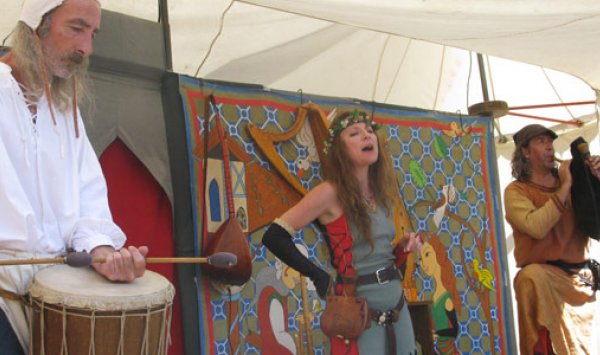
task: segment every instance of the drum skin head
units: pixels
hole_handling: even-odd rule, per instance
[[[130,283],[111,282],[89,267],[76,268],[65,265],[59,265],[46,268],[36,274],[29,289],[29,293],[31,297],[45,303],[65,305],[70,307],[106,311],[150,308],[158,305],[171,303],[174,297],[175,290],[172,284],[160,274],[146,270],[143,277],[137,279]]]

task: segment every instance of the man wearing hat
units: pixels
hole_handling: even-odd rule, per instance
[[[68,249],[90,252],[94,257],[106,257],[106,263],[93,265],[97,271],[111,281],[131,281],[144,274],[147,246],[123,248],[126,238],[120,228],[113,223],[108,204],[106,185],[99,163],[87,137],[77,106],[77,98],[86,94],[83,78],[86,70],[87,58],[92,54],[92,41],[100,26],[101,9],[98,0],[25,0],[20,18],[12,36],[13,46],[10,52],[0,59],[0,259],[26,259],[62,256]],[[32,278],[41,266],[22,265],[18,266],[0,266],[0,353],[5,354],[23,354],[29,342],[27,322],[19,296],[25,294]]]
[[[592,324],[595,311],[594,292],[590,284],[592,277],[586,262],[589,258],[588,252],[590,239],[577,228],[571,202],[570,189],[573,181],[569,169],[570,161],[562,162],[557,170],[555,163],[553,142],[558,136],[551,130],[538,124],[531,124],[514,134],[515,150],[512,160],[512,175],[516,180],[510,183],[505,190],[505,202],[506,218],[513,230],[515,245],[514,254],[519,270],[514,280],[515,293],[518,309],[520,354],[567,354],[596,353],[595,346],[592,342]],[[600,157],[591,157],[590,166],[596,172],[600,171]]]

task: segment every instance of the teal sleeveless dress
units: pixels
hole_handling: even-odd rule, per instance
[[[395,258],[391,242],[395,235],[395,229],[392,218],[384,208],[378,207],[375,211],[370,213],[371,221],[371,231],[374,241],[374,247],[372,251],[368,242],[363,238],[356,238],[360,233],[352,221],[348,220],[353,240],[352,252],[353,256],[353,265],[358,276],[373,273],[377,270],[394,264]],[[396,307],[403,294],[401,280],[397,279],[385,284],[373,284],[358,286],[356,291],[359,296],[366,297],[370,308],[382,311],[388,311]],[[396,337],[396,346],[397,354],[416,354],[415,337],[408,308],[406,302],[400,313],[400,318],[394,325]],[[378,325],[376,321],[371,321],[371,327],[364,332],[358,340],[359,354],[386,354],[388,349],[387,336],[385,327]]]

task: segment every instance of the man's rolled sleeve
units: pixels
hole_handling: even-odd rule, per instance
[[[89,252],[98,246],[103,245],[111,246],[116,249],[122,248],[126,241],[126,237],[122,230],[115,224],[111,221],[99,219],[87,218],[79,220],[76,225],[71,236],[71,239],[66,243],[76,251],[85,251]]]
[[[542,206],[538,208],[517,188],[510,186],[505,191],[506,218],[513,227],[527,234],[536,239],[540,239],[544,238],[558,221],[565,207],[556,203],[561,201],[556,201],[552,197]],[[556,197],[556,195],[551,196]]]

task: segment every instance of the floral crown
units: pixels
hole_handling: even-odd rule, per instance
[[[343,113],[346,117],[339,119],[334,120],[328,130],[328,135],[324,142],[324,150],[325,154],[327,154],[335,139],[344,129],[353,124],[363,122],[374,130],[378,130],[381,125],[373,121],[365,112],[356,109],[351,112]]]

